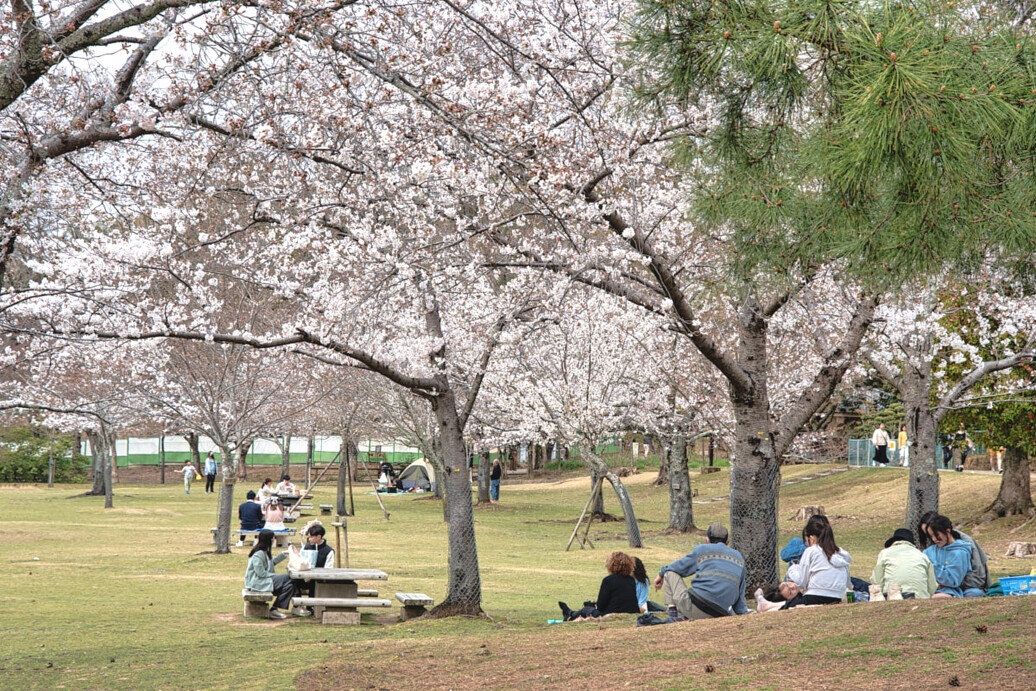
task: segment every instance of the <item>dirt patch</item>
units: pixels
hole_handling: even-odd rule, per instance
[[[245,619],[241,613],[221,613],[212,615],[213,621],[234,626],[250,628],[270,628],[291,625],[295,619],[291,618],[278,620],[265,619]]]
[[[635,629],[633,617],[624,615],[607,622],[557,625],[526,633],[485,631],[423,640],[368,641],[346,645],[325,664],[294,679],[299,689],[362,688],[443,688],[464,689],[541,687],[575,689],[659,686],[709,688],[786,688],[799,686],[820,689],[867,688],[898,689],[946,688],[954,676],[962,688],[1036,689],[1036,669],[1032,631],[1036,625],[1036,609],[1027,598],[992,598],[982,601],[880,603],[823,607]],[[393,659],[406,659],[407,665],[387,664]]]

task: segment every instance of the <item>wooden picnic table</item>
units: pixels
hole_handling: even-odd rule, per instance
[[[357,581],[388,580],[388,576],[385,572],[374,569],[334,568],[316,568],[300,571],[288,570],[290,578],[314,583],[313,599],[314,613],[324,623],[359,624],[359,613],[356,607],[363,606],[387,607],[387,601],[371,600],[366,603],[359,598]],[[335,599],[341,601],[340,605],[332,603]]]
[[[279,499],[281,503],[290,502],[288,503],[293,503],[302,499],[312,499],[313,495],[309,493],[305,495],[297,494],[285,494],[279,493],[275,495]]]

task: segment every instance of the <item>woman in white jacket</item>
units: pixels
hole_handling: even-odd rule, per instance
[[[814,515],[809,520],[803,531],[803,539],[807,546],[798,564],[789,569],[788,576],[798,584],[801,593],[784,604],[782,610],[799,605],[821,605],[841,602],[850,584],[849,566],[853,560],[850,554],[837,546],[830,523],[824,515]]]

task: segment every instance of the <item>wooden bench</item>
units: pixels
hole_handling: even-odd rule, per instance
[[[387,580],[388,575],[380,570],[364,569],[315,568],[302,571],[296,571],[289,569],[288,574],[291,578],[313,583],[314,597],[293,598],[293,603],[297,606],[309,606],[313,608],[315,617],[325,624],[345,624],[356,625],[360,623],[359,607],[387,607],[392,604],[386,600],[360,598],[361,591],[357,587],[356,581]]]
[[[295,535],[296,529],[292,528],[285,531],[275,532],[275,544],[279,547],[286,547],[290,542],[289,537]],[[231,536],[237,535],[242,542],[246,537],[251,539],[253,544],[260,531],[258,530],[236,530],[231,532]],[[216,544],[218,528],[213,527],[211,531],[213,538],[214,544]]]
[[[406,593],[398,592],[394,594],[398,601],[402,603],[401,616],[403,620],[407,620],[421,616],[426,613],[426,606],[433,606],[433,599],[422,593]]]
[[[341,624],[358,625],[360,621],[360,613],[356,608],[369,607],[391,607],[391,601],[382,599],[354,598],[300,597],[294,597],[291,604],[297,607],[302,606],[315,608],[313,610],[322,609],[321,622],[325,624]]]
[[[243,589],[242,594],[244,601],[244,618],[256,618],[269,619],[270,604],[274,597],[274,593],[267,591],[254,591]]]
[[[332,515],[333,510],[335,505],[329,505],[321,504],[319,506],[321,515],[325,515],[328,516]]]

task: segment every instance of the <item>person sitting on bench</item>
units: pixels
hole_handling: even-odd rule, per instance
[[[246,501],[239,506],[239,512],[240,526],[241,530],[261,530],[264,522],[261,505],[256,501],[256,495],[254,491],[249,491],[246,496]],[[243,541],[239,539],[236,545],[238,547],[243,546]]]
[[[310,559],[314,568],[335,568],[335,552],[328,544],[325,539],[326,530],[321,523],[314,521],[303,532],[304,543],[302,554]],[[296,579],[294,585],[297,592],[310,597],[314,596],[315,582]],[[298,616],[309,616],[313,612],[307,608],[301,607],[292,611]]]
[[[641,610],[637,600],[636,585],[633,575],[635,565],[632,557],[622,552],[612,552],[607,559],[605,565],[609,575],[602,580],[596,603],[586,602],[581,610],[572,611],[563,601],[558,603],[565,621],[579,621],[614,613],[634,613],[639,614]]]
[[[283,522],[285,514],[284,508],[277,497],[273,497],[263,511],[265,520],[264,529],[275,531],[285,531],[286,527]]]
[[[736,615],[744,614],[748,611],[745,601],[745,564],[743,556],[737,551],[727,546],[728,532],[724,526],[715,523],[706,530],[707,543],[694,548],[690,554],[662,568],[654,582],[655,588],[663,590],[670,617],[675,620],[688,619],[703,619],[726,616],[732,611]],[[690,588],[686,585],[683,578],[695,575]]]
[[[281,481],[275,488],[275,493],[279,495],[282,494],[296,496],[298,495],[298,491],[296,485],[290,481],[290,476],[286,474],[282,476]]]
[[[288,615],[278,610],[289,610],[292,597],[296,596],[296,590],[289,576],[285,574],[274,574],[275,565],[287,557],[287,552],[282,552],[276,556],[272,556],[273,531],[263,529],[259,534],[255,544],[250,552],[245,577],[245,589],[258,592],[272,592],[275,598],[269,614],[271,619],[285,619]]]
[[[261,505],[264,507],[270,502],[270,500],[276,496],[276,492],[271,478],[266,478],[259,489],[258,494],[258,499]]]

